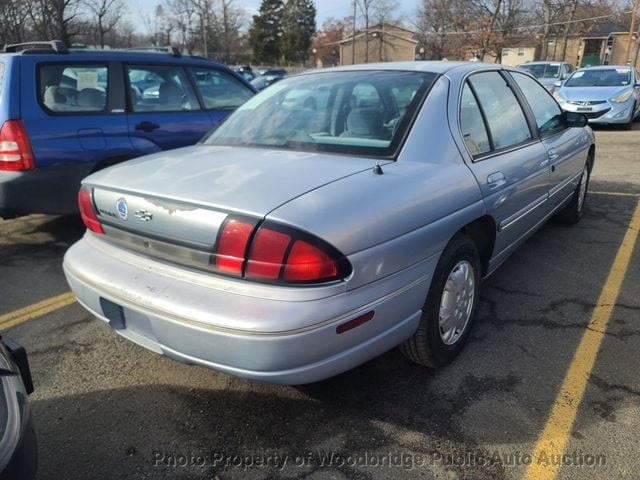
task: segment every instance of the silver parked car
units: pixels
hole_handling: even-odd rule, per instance
[[[640,78],[637,71],[633,67],[627,66],[600,66],[596,67],[589,67],[578,70],[563,84],[553,94],[565,111],[582,113],[588,118],[590,123],[620,125],[627,129],[631,129],[633,122],[640,114]]]
[[[544,61],[537,61],[518,65],[518,68],[523,69],[532,75],[544,86],[551,92],[553,93],[557,87],[559,82],[560,84],[575,70],[572,65],[566,62]]]
[[[80,303],[123,336],[151,350],[186,363],[202,365],[242,377],[289,384],[309,383],[343,372],[398,345],[411,360],[429,366],[443,366],[457,355],[468,337],[480,293],[480,283],[553,214],[573,223],[581,218],[595,151],[593,135],[581,114],[563,113],[553,97],[532,77],[519,70],[477,63],[411,62],[346,67],[313,72],[282,80],[244,104],[199,145],[136,159],[89,176],[78,193],[81,212],[89,231],[67,252],[63,266],[68,280]]]

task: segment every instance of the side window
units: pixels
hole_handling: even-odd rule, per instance
[[[108,89],[108,66],[96,65],[84,65],[50,64],[39,67],[39,102],[49,111],[59,113],[93,113],[106,112]]]
[[[470,76],[469,80],[477,95],[480,105],[486,117],[493,144],[493,149],[501,149],[522,143],[532,138],[524,113],[515,96],[507,84],[506,80],[497,72],[484,72]]]
[[[152,66],[148,65],[140,66],[127,66],[127,72],[129,80],[129,93],[133,112],[168,112],[191,111],[200,109],[196,96],[190,86],[186,73],[180,66]]]
[[[511,72],[511,74],[518,86],[522,91],[532,110],[538,127],[541,133],[552,131],[562,127],[562,110],[545,88],[529,77],[521,73]]]
[[[241,105],[253,96],[253,92],[234,77],[226,73],[215,69],[195,67],[191,67],[190,71],[193,76],[197,87],[204,101],[205,108],[209,110],[224,109],[235,109]]]
[[[466,145],[472,155],[477,155],[489,152],[491,148],[484,122],[481,112],[475,97],[469,86],[465,83],[462,95],[460,109],[460,125]]]

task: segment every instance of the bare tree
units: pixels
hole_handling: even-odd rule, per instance
[[[118,24],[124,12],[125,6],[121,0],[85,0],[84,4],[91,14],[91,27],[95,31],[97,43],[102,49],[105,47],[105,36],[112,31]]]

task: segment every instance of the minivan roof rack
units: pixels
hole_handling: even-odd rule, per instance
[[[3,51],[6,53],[14,53],[20,51],[24,53],[32,53],[44,51],[53,51],[57,53],[65,53],[68,51],[66,45],[62,42],[58,40],[54,40],[50,41],[45,41],[29,42],[5,45]]]
[[[172,56],[177,57],[181,56],[180,51],[176,47],[172,46],[153,46],[149,47],[135,47],[127,48],[124,50],[133,51],[147,51],[162,53],[166,53]]]

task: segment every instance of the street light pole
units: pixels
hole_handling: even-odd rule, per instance
[[[634,3],[630,28],[627,43],[626,55],[627,63],[631,65],[631,58],[630,56],[632,40],[634,31],[635,23],[639,0],[634,0]]]

